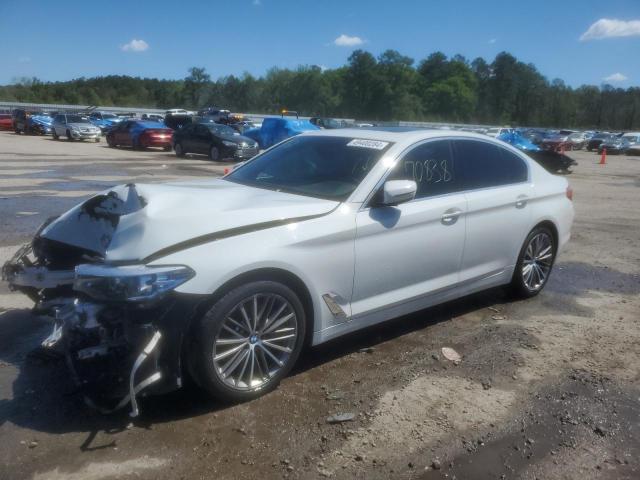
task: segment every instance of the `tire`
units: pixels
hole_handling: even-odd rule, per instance
[[[513,296],[517,298],[529,298],[535,296],[540,293],[546,284],[551,273],[557,252],[557,246],[554,234],[548,227],[540,226],[533,229],[526,238],[518,258],[511,282],[508,288]],[[533,267],[526,269],[527,265],[536,265]]]
[[[112,137],[107,136],[106,141],[107,141],[107,145],[111,148],[115,148],[116,146]]]
[[[279,383],[289,372],[295,363],[302,349],[306,332],[306,318],[303,306],[297,295],[286,285],[273,281],[254,281],[232,289],[216,302],[195,325],[188,360],[190,372],[198,384],[213,396],[225,402],[241,402],[254,399],[276,388]],[[257,305],[258,319],[254,324],[255,314],[254,305]],[[247,316],[242,314],[242,306]]]
[[[71,134],[69,130],[66,130],[66,133],[67,141],[71,141],[70,142],[74,141],[73,136],[72,138]]]
[[[59,137],[56,132],[54,128],[52,135],[53,140],[59,140]]]
[[[96,137],[94,140],[95,143],[99,143],[101,141],[100,138],[101,137]]]
[[[215,161],[217,161],[218,160],[220,155],[219,150],[217,147],[213,146],[210,148],[209,155],[210,160]]]
[[[181,143],[179,142],[177,142],[174,146],[175,155],[180,158],[186,157],[185,156],[186,152],[184,150]]]

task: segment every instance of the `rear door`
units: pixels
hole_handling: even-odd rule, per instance
[[[123,127],[118,133],[118,144],[123,145],[129,146],[133,145],[133,140],[132,136],[133,134],[134,122],[128,120]]]
[[[507,274],[515,264],[530,225],[531,217],[529,202],[534,196],[527,163],[515,153],[491,142],[477,139],[457,139],[453,141],[455,161],[461,173],[467,198],[466,243],[460,274],[460,282],[472,282]]]
[[[404,305],[409,312],[429,302],[430,294],[446,292],[456,285],[465,242],[466,199],[454,165],[450,140],[433,140],[416,145],[404,155],[386,180],[406,179],[414,180],[418,186],[416,198],[412,201],[394,206],[364,208],[357,215],[357,226],[354,289],[352,301],[352,315],[356,316]]]

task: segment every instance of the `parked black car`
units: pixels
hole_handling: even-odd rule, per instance
[[[592,137],[588,142],[586,147],[588,151],[597,150],[602,142],[605,141],[617,138],[616,136],[611,134],[605,133],[598,133]]]
[[[164,116],[164,123],[167,127],[177,131],[183,128],[188,125],[192,124],[194,121],[193,115],[187,114],[173,114]]]
[[[257,142],[247,137],[242,136],[229,126],[212,122],[208,123],[196,123],[184,126],[182,129],[174,131],[173,146],[176,156],[181,157],[188,153],[195,153],[208,155],[211,160],[221,160],[225,159],[242,160],[250,159],[258,153],[259,149]]]
[[[228,123],[230,115],[230,111],[225,109],[221,109],[216,107],[210,107],[205,109],[198,111],[198,116],[202,117],[206,117],[208,120],[219,123]]]
[[[608,154],[623,154],[627,152],[631,146],[631,143],[628,138],[620,137],[614,137],[604,141],[599,145],[598,149],[598,153],[601,154],[605,148]]]

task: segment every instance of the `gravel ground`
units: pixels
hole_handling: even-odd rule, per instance
[[[305,352],[294,372],[273,393],[249,403],[231,406],[214,403],[192,386],[164,397],[143,399],[141,417],[132,423],[126,414],[105,417],[83,407],[62,364],[28,356],[50,329],[48,323],[30,314],[28,300],[0,285],[0,479],[82,479],[141,478],[145,479],[274,478],[408,478],[634,479],[640,477],[640,208],[640,157],[610,156],[606,166],[597,165],[597,154],[573,152],[579,164],[569,178],[575,193],[576,219],[571,243],[560,257],[544,293],[533,299],[511,303],[497,288],[387,323]],[[65,210],[92,193],[117,183],[159,181],[221,174],[225,166],[194,157],[179,160],[169,153],[108,149],[104,144],[72,143],[0,132],[0,261],[4,261],[48,216]],[[444,358],[441,347],[453,347],[463,358],[457,365]],[[330,423],[329,418],[338,413],[348,422]]]

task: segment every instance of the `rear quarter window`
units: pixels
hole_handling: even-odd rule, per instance
[[[516,154],[489,142],[474,140],[454,140],[454,147],[456,168],[460,173],[465,190],[495,187],[503,185],[513,184],[528,181],[528,168],[526,162]]]

